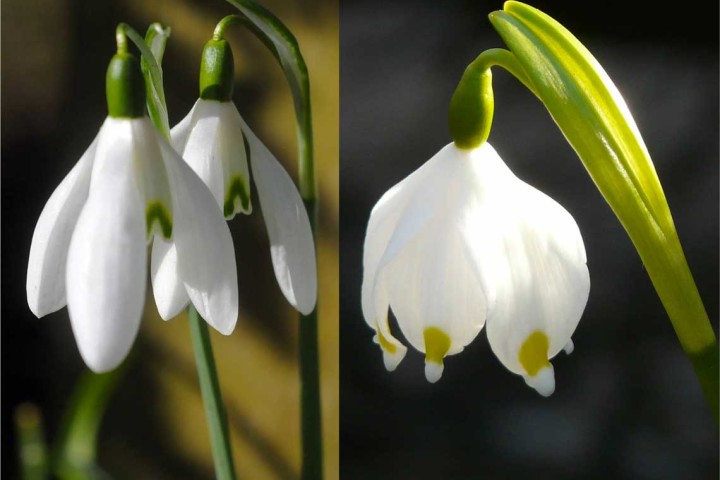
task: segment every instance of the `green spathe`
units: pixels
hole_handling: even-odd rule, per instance
[[[232,97],[234,84],[234,61],[232,51],[228,42],[223,39],[212,39],[205,44],[202,55],[199,82],[200,92],[200,98],[207,100],[213,100],[223,102],[230,101]]]
[[[692,362],[714,415],[718,416],[718,349],[714,333],[685,258],[665,196],[650,157],[633,118],[619,92],[599,63],[581,43],[559,23],[540,11],[522,3],[505,2],[504,10],[491,13],[490,20],[527,75],[538,96],[582,161],[599,189],[633,241],[672,323],[683,348]]]
[[[145,114],[145,85],[138,60],[131,54],[124,52],[118,52],[112,58],[107,69],[106,80],[106,94],[109,116],[115,118],[139,118]]]

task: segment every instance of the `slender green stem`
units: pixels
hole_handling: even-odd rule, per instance
[[[76,385],[68,408],[65,414],[61,428],[60,439],[55,448],[53,456],[54,472],[59,478],[66,479],[95,478],[97,469],[96,459],[98,431],[108,403],[120,380],[127,371],[131,362],[131,356],[122,363],[120,367],[110,372],[102,374],[96,374],[88,370],[83,373]]]
[[[226,0],[239,10],[239,15],[232,15],[221,20],[215,30],[213,39],[219,40],[230,25],[241,24],[254,34],[269,50],[282,68],[292,92],[296,118],[299,166],[299,189],[309,216],[314,239],[317,213],[317,188],[315,174],[309,77],[307,68],[296,39],[286,26],[268,10],[251,0]],[[318,320],[317,308],[308,316],[300,315],[300,332],[299,339],[301,390],[302,470],[302,480],[318,480],[322,478],[322,431],[318,352]]]
[[[199,380],[207,419],[216,474],[216,478],[220,480],[235,480],[235,472],[225,411],[222,401],[219,383],[207,325],[192,305],[188,309],[188,315]]]
[[[448,115],[448,122],[450,134],[457,147],[468,149],[476,148],[487,140],[491,129],[494,112],[494,97],[492,87],[491,67],[499,66],[507,70],[537,96],[537,90],[511,51],[495,48],[482,52],[465,70],[451,100]]]

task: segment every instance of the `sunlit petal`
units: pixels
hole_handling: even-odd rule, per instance
[[[174,243],[177,249],[177,270],[184,283],[191,301],[203,318],[222,334],[229,335],[234,329],[238,315],[238,293],[236,265],[232,239],[227,225],[212,194],[190,167],[185,163],[169,145],[161,140],[161,148],[170,181],[175,211]]]
[[[87,198],[90,184],[90,175],[97,144],[95,139],[77,163],[55,190],[45,205],[36,225],[30,250],[26,283],[27,298],[30,309],[38,318],[66,306],[65,284],[67,253],[71,237],[78,218]]]
[[[289,175],[271,153],[241,119],[245,135],[250,145],[252,170],[264,219],[271,245],[271,254],[276,278],[283,293],[289,302],[299,311],[304,314],[309,314],[315,307],[317,292],[317,280],[316,259],[312,233],[308,216],[301,198]]]
[[[131,125],[125,121],[114,121],[104,126],[99,137],[91,187],[87,202],[81,212],[69,246],[67,270],[67,298],[72,327],[81,354],[86,364],[96,373],[113,369],[125,358],[131,347],[138,331],[144,303],[146,279],[146,260],[145,223],[141,193],[136,180],[136,170],[133,164]]]

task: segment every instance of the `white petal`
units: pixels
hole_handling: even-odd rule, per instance
[[[90,177],[97,144],[96,138],[77,163],[55,190],[45,205],[36,225],[31,244],[26,283],[28,305],[37,318],[53,312],[65,306],[65,281],[68,246],[80,212],[87,199],[90,183]]]
[[[230,219],[238,212],[248,214],[252,212],[252,207],[250,197],[250,177],[241,118],[233,102],[225,102],[220,104],[222,108],[220,114],[221,120],[216,149],[216,155],[222,164],[224,177],[224,198],[223,209],[226,219]]]
[[[587,302],[590,286],[583,242],[577,225],[569,213],[554,200],[516,178],[489,145],[485,145],[473,152],[472,171],[463,177],[475,184],[476,196],[468,207],[463,234],[469,254],[488,299],[488,338],[493,351],[507,368],[517,374],[535,376],[538,372],[528,372],[520,358],[521,348],[529,341],[531,349],[545,350],[540,354],[550,360],[569,342]],[[538,390],[549,391],[549,382]],[[535,367],[546,367],[536,362]]]
[[[172,130],[176,132],[173,136],[174,147],[177,151],[211,191],[218,205],[222,208],[225,195],[223,177],[222,162],[216,159],[216,147],[220,124],[221,102],[198,100],[191,111],[192,117],[189,132],[183,146],[181,131],[188,127],[179,128],[180,124]],[[177,136],[179,143],[174,143]]]
[[[187,291],[178,271],[177,250],[174,243],[155,236],[153,244],[151,260],[151,276],[155,301],[161,318],[168,320],[180,314],[188,304],[189,298]]]
[[[145,218],[141,194],[137,184],[132,155],[131,126],[127,121],[115,121],[104,125],[99,137],[91,189],[87,202],[80,215],[69,246],[67,273],[67,298],[72,327],[81,354],[88,367],[98,373],[113,369],[125,358],[131,347],[138,331],[144,303],[146,278]]]
[[[139,184],[144,197],[145,213],[147,228],[148,242],[154,233],[167,239],[171,238],[172,232],[173,215],[172,200],[166,171],[158,143],[156,131],[148,117],[129,120],[132,125],[133,149],[135,165]]]
[[[170,133],[173,147],[179,152],[184,151],[190,133],[195,123],[196,115],[196,110],[199,99],[187,115],[176,125],[172,128]]]
[[[276,278],[281,289],[286,298],[297,310],[306,315],[314,310],[317,293],[317,277],[315,252],[309,220],[301,198],[289,175],[269,151],[242,120],[243,130],[250,145],[252,170],[264,219],[271,245],[271,254]]]
[[[177,251],[177,267],[191,301],[203,318],[222,334],[228,335],[233,331],[237,321],[238,311],[238,292],[235,256],[232,240],[228,227],[212,194],[190,167],[185,163],[169,145],[159,139],[169,178],[174,202],[175,220],[173,236]]]
[[[389,303],[385,281],[385,276],[381,274],[378,278],[376,286],[376,291],[373,296],[374,301],[372,318],[378,318],[374,324],[370,324],[376,333],[373,341],[381,347],[385,368],[389,371],[394,371],[405,356],[407,351],[407,347],[397,340],[391,333],[388,322],[388,315]]]

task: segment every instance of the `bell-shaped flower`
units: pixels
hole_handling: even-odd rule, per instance
[[[173,267],[181,281],[185,296],[191,300],[203,318],[224,335],[234,330],[238,312],[237,278],[232,240],[226,223],[218,210],[211,192],[156,130],[144,112],[144,88],[137,61],[127,54],[113,57],[108,73],[108,102],[110,113],[90,147],[53,193],[43,209],[34,232],[30,253],[26,286],[29,307],[38,318],[58,310],[67,304],[74,334],[84,361],[95,373],[114,369],[127,355],[137,334],[145,300],[147,269],[147,244],[153,239],[174,242],[178,255],[173,260]],[[137,81],[136,98],[128,108],[113,102],[111,83],[125,81],[129,75]],[[160,281],[155,281],[155,296],[163,298],[168,287]],[[131,70],[129,74],[111,76],[114,67]],[[114,62],[129,62],[127,66],[118,67]]]
[[[226,40],[211,40],[204,50],[201,78],[201,96],[184,119],[171,130],[173,146],[209,188],[228,221],[238,212],[248,214],[252,211],[250,189],[250,164],[271,246],[271,255],[275,275],[281,290],[290,304],[303,314],[309,314],[315,307],[317,292],[317,276],[314,244],[309,219],[298,191],[290,177],[278,161],[247,125],[230,99],[233,85],[232,54]],[[154,246],[152,272],[154,282],[175,278],[172,270],[161,258],[174,258],[175,254],[167,244],[158,241]],[[181,288],[177,288],[158,303],[160,310],[170,314],[179,310],[183,300]],[[210,66],[223,69],[208,81],[206,58],[211,55],[213,59]]]
[[[474,149],[461,149],[450,143],[416,171],[389,190],[378,202],[371,213],[364,246],[364,273],[362,289],[362,307],[365,320],[376,332],[375,340],[382,348],[386,369],[394,370],[408,349],[391,334],[388,322],[388,307],[392,310],[407,341],[426,356],[426,377],[431,383],[441,378],[444,356],[460,353],[478,334],[486,323],[490,346],[497,357],[510,371],[524,377],[526,383],[546,397],[554,391],[554,372],[549,360],[565,348],[568,354],[572,349],[571,338],[587,302],[590,284],[583,242],[577,224],[569,213],[554,200],[517,178],[487,142]]]

